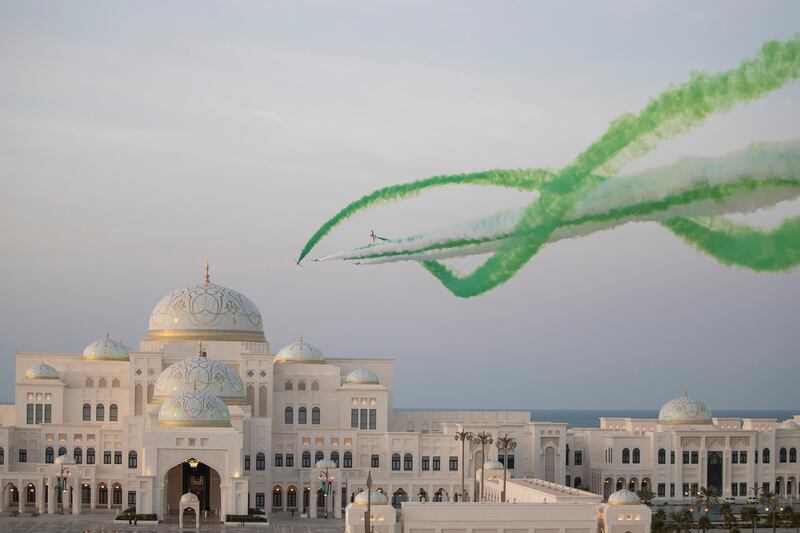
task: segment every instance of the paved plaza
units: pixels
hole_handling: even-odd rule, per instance
[[[181,532],[177,523],[170,523],[154,525],[131,525],[114,523],[114,513],[91,513],[79,515],[42,515],[37,517],[25,516],[11,517],[4,513],[0,518],[0,533],[154,533]],[[254,533],[258,532],[273,533],[342,533],[344,529],[343,519],[302,519],[278,515],[270,518],[271,524],[267,527],[242,527],[237,525],[201,524],[199,532],[204,533]],[[183,532],[193,532],[194,528],[184,528]]]

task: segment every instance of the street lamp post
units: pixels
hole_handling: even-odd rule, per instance
[[[371,533],[370,521],[371,517],[371,496],[372,488],[373,484],[370,470],[368,474],[367,483],[367,509],[365,519],[365,533]]]
[[[320,471],[319,478],[323,483],[323,499],[325,515],[325,519],[329,518],[328,506],[329,494],[333,489],[332,484],[335,478],[329,474],[329,469],[338,467],[332,460],[323,459],[317,462],[314,466]]]
[[[508,452],[512,451],[516,448],[517,444],[515,439],[506,434],[502,437],[498,437],[496,444],[498,452],[503,451],[503,486],[501,500],[502,502],[506,502],[506,489],[507,467]]]
[[[60,467],[60,472],[59,481],[61,493],[61,514],[64,515],[64,502],[65,494],[67,494],[67,479],[70,474],[69,469],[65,467],[76,463],[69,456],[65,454],[56,458],[54,462],[56,465]]]
[[[472,440],[473,435],[470,431],[457,431],[455,435],[455,440],[461,442],[461,496],[463,502],[465,498],[465,471],[466,467],[465,458],[465,442]]]
[[[485,449],[487,445],[491,445],[493,442],[492,434],[483,431],[473,436],[472,442],[479,444],[481,446],[482,454],[480,493],[480,501],[484,501],[484,477],[485,471],[486,453]]]

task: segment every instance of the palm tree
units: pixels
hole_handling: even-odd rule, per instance
[[[720,508],[720,514],[722,517],[726,528],[731,532],[736,525],[736,519],[731,507],[728,502],[724,502]]]
[[[796,529],[796,533],[800,533],[800,512],[792,512],[790,517],[788,519],[787,525]]]
[[[463,430],[455,432],[455,440],[461,442],[461,501],[465,501],[465,472],[466,468],[465,457],[465,443],[470,441],[473,435],[471,432]]]
[[[777,525],[776,514],[777,497],[775,493],[767,490],[762,493],[759,499],[761,503],[770,514],[769,519],[771,520],[773,533],[775,533]]]
[[[700,487],[700,488],[694,499],[696,504],[699,509],[703,509],[707,515],[711,505],[719,503],[719,499],[712,488]]]
[[[665,511],[662,509],[658,509],[652,516],[651,529],[653,533],[667,533],[667,519]]]
[[[491,433],[483,431],[474,435],[472,439],[472,442],[481,446],[482,458],[481,468],[480,499],[476,501],[484,501],[484,488],[485,468],[484,468],[486,460],[486,446],[493,444],[493,439]]]
[[[758,508],[748,506],[741,509],[741,516],[742,520],[752,523],[752,532],[755,533],[756,525],[759,515]]]
[[[702,533],[706,533],[707,530],[711,528],[711,522],[708,516],[706,515],[705,515],[700,517],[698,521],[698,528],[702,530],[704,532]]]
[[[693,525],[693,519],[692,514],[689,510],[685,509],[683,510],[677,511],[670,513],[668,528],[671,531],[675,533],[691,533]]]
[[[646,487],[641,489],[636,493],[645,505],[650,506],[655,495],[649,488]]]
[[[784,526],[793,527],[792,522],[793,518],[795,514],[791,506],[787,506],[783,508],[782,507],[780,515],[780,519]]]

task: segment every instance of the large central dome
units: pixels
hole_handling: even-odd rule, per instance
[[[237,291],[210,282],[207,264],[204,281],[194,286],[176,290],[164,297],[155,307],[150,315],[149,328],[146,340],[216,340],[266,342],[260,312],[252,301]]]
[[[162,372],[155,383],[154,392],[155,397],[166,397],[177,393],[197,390],[213,394],[224,401],[230,403],[246,403],[245,391],[241,378],[232,368],[217,360],[206,357],[192,357],[171,365]]]

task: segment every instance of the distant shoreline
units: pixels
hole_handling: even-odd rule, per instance
[[[531,412],[533,421],[544,422],[557,422],[566,423],[568,427],[593,428],[599,427],[599,421],[600,417],[613,418],[657,418],[659,409],[518,409],[476,409],[440,408],[421,407],[419,408],[396,408],[397,411],[417,411],[421,410],[440,411],[492,411]],[[741,418],[774,419],[780,422],[800,414],[800,408],[796,410],[780,409],[730,409],[712,410],[712,415],[716,418]]]

